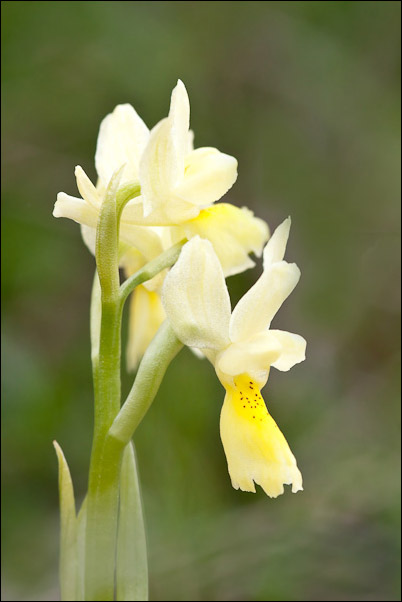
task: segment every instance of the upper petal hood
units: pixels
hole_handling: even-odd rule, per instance
[[[218,349],[226,347],[229,341],[230,300],[221,266],[210,242],[201,239],[197,236],[185,245],[177,262],[167,274],[162,291],[162,299],[166,313],[177,336],[185,344],[192,347]]]
[[[172,92],[169,116],[161,121],[152,129],[147,146],[140,162],[140,178],[142,190],[145,217],[154,211],[160,210],[162,206],[171,204],[171,192],[184,176],[184,162],[189,146],[189,118],[190,110],[187,92],[183,83],[180,80]]]
[[[181,224],[197,216],[201,207],[207,207],[222,197],[237,179],[237,159],[209,147],[191,150],[192,137],[189,127],[190,110],[188,96],[183,83],[179,81],[172,93],[169,115],[154,127],[140,162],[140,177],[143,205],[143,215],[139,215],[138,207],[132,207],[126,212],[131,222],[146,223],[157,225],[170,225]]]

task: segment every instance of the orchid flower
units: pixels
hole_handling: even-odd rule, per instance
[[[77,185],[82,198],[74,197],[61,192],[57,198],[53,213],[54,217],[67,217],[95,231],[103,198],[111,177],[124,166],[119,190],[128,192],[136,183],[140,185],[140,194],[129,201],[123,210],[120,223],[120,239],[124,244],[135,247],[148,260],[161,252],[160,242],[152,229],[144,226],[163,226],[169,229],[173,241],[198,235],[210,239],[221,262],[226,275],[236,274],[254,265],[248,254],[252,252],[259,256],[269,235],[267,224],[246,208],[241,209],[229,204],[211,205],[225,194],[237,179],[237,160],[211,147],[192,149],[193,134],[189,129],[189,100],[184,84],[179,80],[172,93],[169,115],[155,126],[151,132],[130,104],[118,105],[101,123],[96,149],[95,162],[98,178],[96,188],[79,165],[75,170]]]
[[[166,313],[176,336],[186,345],[200,349],[214,365],[218,377],[226,390],[220,421],[220,431],[233,488],[255,492],[255,483],[261,485],[268,496],[276,497],[284,491],[283,484],[291,484],[293,493],[302,489],[302,476],[285,438],[266,408],[260,389],[266,384],[271,366],[283,371],[304,360],[306,343],[301,336],[283,331],[270,329],[270,324],[275,314],[296,285],[301,275],[298,267],[283,260],[291,223],[289,217],[277,229],[264,249],[264,271],[260,278],[238,303],[232,313],[223,270],[210,242],[196,236],[185,245],[179,259],[166,276],[161,295]]]
[[[189,97],[183,83],[180,79],[172,93],[169,115],[153,128],[139,165],[139,177],[141,185],[141,197],[128,203],[125,212],[126,223],[170,226],[174,241],[198,235],[211,241],[227,276],[238,273],[255,265],[248,255],[252,252],[260,257],[263,245],[270,235],[265,221],[255,217],[251,211],[244,207],[240,209],[230,204],[212,205],[232,187],[237,178],[237,162],[235,158],[210,147],[204,147],[193,150],[193,132],[189,129],[190,113]]]

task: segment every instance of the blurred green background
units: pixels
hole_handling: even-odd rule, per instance
[[[301,283],[275,319],[275,327],[303,334],[308,341],[308,359],[287,374],[272,371],[265,393],[270,409],[285,434],[303,472],[305,492],[270,500],[260,491],[255,495],[232,490],[217,427],[223,392],[211,366],[183,350],[169,370],[155,403],[136,436],[148,526],[152,600],[399,600],[399,132],[400,2],[3,2],[3,197],[2,208],[3,288],[3,600],[57,600],[58,508],[56,462],[51,442],[57,438],[68,458],[79,500],[85,492],[90,445],[92,406],[88,325],[88,307],[94,261],[82,243],[78,226],[69,220],[55,220],[51,214],[58,190],[77,195],[73,171],[77,163],[95,178],[93,159],[99,122],[117,103],[131,102],[150,127],[167,114],[171,90],[179,76],[189,89],[196,146],[212,145],[239,158],[239,180],[225,199],[240,206],[247,205],[274,228],[289,214],[294,219],[287,257],[302,269]],[[228,281],[234,303],[255,280],[261,265]],[[132,380],[124,374],[124,389]]]

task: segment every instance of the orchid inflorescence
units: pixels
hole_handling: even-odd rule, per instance
[[[271,365],[284,372],[305,359],[306,342],[301,336],[270,328],[270,322],[301,277],[297,266],[284,260],[291,219],[287,218],[269,238],[269,226],[245,207],[241,209],[227,203],[217,203],[237,179],[237,159],[210,147],[194,148],[189,122],[189,101],[185,85],[180,80],[172,92],[169,114],[150,131],[130,104],[119,105],[101,122],[95,157],[98,179],[95,186],[79,165],[74,169],[80,198],[59,192],[53,215],[72,219],[80,224],[84,242],[96,258],[97,270],[94,281],[91,306],[91,333],[95,396],[95,424],[88,493],[77,517],[70,474],[61,449],[57,446],[62,519],[60,568],[63,600],[147,600],[145,543],[132,435],[152,402],[168,364],[184,344],[211,362],[226,392],[220,420],[220,432],[233,488],[255,492],[255,483],[261,486],[269,497],[277,497],[288,483],[294,493],[302,489],[302,475],[283,435],[269,413],[259,390],[267,383]],[[225,278],[254,266],[250,253],[263,258],[263,274],[232,310]],[[129,371],[137,370],[136,380],[124,404],[120,405],[120,329],[123,304],[131,292],[126,364]],[[120,285],[119,268],[127,279]]]

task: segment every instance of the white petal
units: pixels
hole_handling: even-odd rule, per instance
[[[149,137],[149,130],[130,103],[116,106],[113,112],[105,117],[101,124],[99,132],[95,157],[96,168],[100,179],[104,187],[106,187],[112,175],[121,165],[126,164],[122,183],[138,179],[138,168],[140,159]]]
[[[161,121],[152,129],[148,143],[144,151],[140,164],[139,172],[141,184],[145,218],[152,212],[166,207],[167,211],[172,203],[172,192],[176,185],[182,180],[184,173],[184,160],[188,150],[189,138],[189,102],[187,93],[183,83],[179,80],[177,85],[172,92],[169,116]]]
[[[282,261],[273,264],[269,269],[264,271],[260,278],[254,285],[240,300],[233,311],[230,326],[230,337],[233,342],[241,341],[268,328],[272,319],[280,307],[295,287],[300,277],[300,270],[296,265]]]
[[[269,235],[268,225],[261,219],[255,217],[251,211],[244,207],[240,209],[230,204],[224,203],[219,203],[201,211],[197,217],[187,222],[177,229],[178,241],[185,235],[189,239],[197,234],[204,238],[210,240],[219,259],[226,277],[243,271],[254,266],[254,262],[247,255],[252,252],[257,256],[261,256],[263,246]]]
[[[176,87],[172,90],[170,109],[168,118],[170,123],[172,140],[176,155],[176,160],[178,173],[181,177],[184,171],[184,160],[188,150],[190,137],[189,136],[190,110],[189,98],[183,82],[179,79]]]
[[[289,216],[280,226],[278,226],[268,242],[264,250],[264,269],[268,269],[270,265],[276,262],[282,261],[284,257],[290,229],[291,220]]]
[[[164,119],[155,126],[151,132],[149,140],[142,157],[139,170],[145,217],[157,209],[168,207],[170,202],[171,192],[174,187],[178,182],[182,174],[178,168],[176,152],[173,142],[171,127],[171,123],[168,119]]]
[[[63,217],[71,219],[81,224],[96,228],[99,214],[91,205],[84,200],[80,198],[73,197],[62,192],[57,194],[57,200],[54,207],[53,214],[54,217]]]
[[[185,222],[194,218],[199,214],[199,208],[178,198],[169,197],[166,193],[161,196],[155,196],[155,190],[146,196],[144,192],[144,181],[142,184],[143,195],[128,202],[123,211],[123,220],[127,223],[138,225],[151,226],[173,226],[179,223]],[[143,213],[146,205],[150,210],[146,215]],[[145,186],[146,191],[151,190]],[[180,239],[184,236],[183,234]]]
[[[206,356],[205,355],[202,351],[194,347],[190,347],[192,348],[189,348],[192,353],[200,360],[205,359]]]
[[[170,248],[174,243],[172,235],[172,229],[169,227],[163,227],[157,226],[155,227],[150,227],[154,233],[158,236],[161,242],[163,249],[166,250]]]
[[[177,196],[182,199],[195,205],[206,207],[218,200],[232,187],[237,178],[237,160],[232,156],[222,153],[214,148],[205,147],[194,150],[185,158],[185,166],[184,177],[174,191]]]
[[[81,234],[85,244],[91,253],[95,256],[96,242],[96,229],[92,227],[82,224],[81,225]]]
[[[274,338],[281,347],[281,351],[278,359],[272,363],[272,366],[281,371],[287,371],[296,364],[305,360],[306,340],[299,335],[279,330],[270,330],[268,334],[270,337]]]
[[[80,166],[76,166],[75,171],[76,180],[78,189],[83,199],[84,199],[97,210],[99,210],[101,204],[101,200],[98,192],[96,188],[88,177],[84,171]]]
[[[262,387],[267,382],[270,367],[274,362],[278,360],[282,350],[282,344],[270,335],[270,331],[257,334],[246,341],[232,344],[219,355],[216,362],[216,369],[221,380],[225,383],[225,379],[223,375],[227,375],[231,377],[246,373]],[[231,382],[229,378],[227,382]]]
[[[228,337],[230,314],[230,300],[221,266],[210,242],[201,239],[197,236],[185,245],[177,262],[166,276],[162,292],[162,299],[166,313],[177,336],[185,344],[192,347],[219,349],[225,347],[228,343]]]
[[[137,226],[121,222],[120,227],[120,240],[132,247],[134,247],[142,254],[146,261],[148,261],[156,257],[163,252],[162,242],[159,236],[149,227]]]
[[[194,150],[194,134],[193,130],[189,130],[188,132],[187,143],[187,148],[186,155],[190,153]]]
[[[237,179],[237,161],[233,157],[224,154],[213,148],[203,148],[189,152],[193,137],[189,131],[189,105],[188,96],[183,83],[179,81],[172,94],[169,116],[157,124],[153,129],[140,163],[140,177],[144,211],[142,216],[138,216],[138,207],[129,207],[128,212],[130,222],[147,223],[155,225],[176,225],[192,219],[198,215],[200,207],[206,207],[222,197]]]

